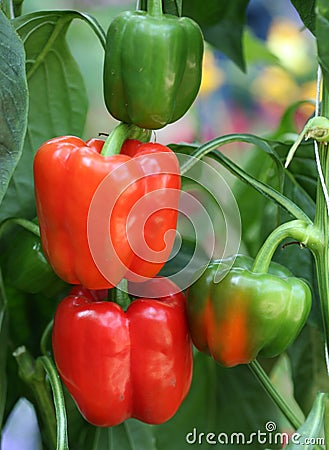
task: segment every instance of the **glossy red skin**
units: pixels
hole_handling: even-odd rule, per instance
[[[153,143],[141,144],[138,140],[127,145],[132,149],[131,155],[125,154],[104,157],[100,154],[104,141],[95,138],[85,143],[77,137],[65,136],[50,140],[40,147],[34,161],[34,176],[36,204],[43,248],[48,260],[59,277],[71,284],[81,284],[90,289],[105,289],[113,287],[123,278],[139,281],[138,276],[147,277],[154,277],[161,269],[169,255],[174,241],[174,235],[169,243],[165,256],[159,261],[144,261],[135,255],[127,239],[126,224],[129,213],[136,202],[152,190],[172,188],[177,190],[174,201],[178,208],[180,181],[178,160],[168,147]],[[96,266],[89,247],[87,232],[87,220],[90,204],[99,185],[111,173],[111,186],[119,192],[129,186],[120,196],[112,212],[110,220],[110,233],[114,249],[123,264],[117,264],[117,261],[110,261],[111,279],[107,279]],[[159,211],[145,226],[144,238],[150,247],[156,251],[163,248],[164,236],[167,230],[177,228],[177,209]],[[171,174],[157,174],[161,169],[155,155],[160,152],[170,153],[172,157]],[[131,160],[123,177],[116,174],[114,169]],[[142,231],[136,228],[137,236],[143,237]],[[160,205],[163,196],[159,195]]]
[[[188,392],[191,382],[193,361],[191,344],[185,314],[185,296],[181,293],[159,299],[137,299],[132,302],[126,312],[113,302],[94,300],[100,295],[81,288],[80,295],[69,295],[60,303],[55,316],[53,331],[53,348],[55,361],[61,377],[85,419],[94,425],[103,427],[114,426],[129,418],[133,417],[150,424],[160,424],[171,418],[176,412]],[[159,278],[159,283],[168,282]]]

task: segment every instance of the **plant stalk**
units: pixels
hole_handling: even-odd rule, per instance
[[[19,374],[21,378],[30,388],[36,400],[35,404],[38,416],[45,431],[47,442],[53,450],[57,449],[56,418],[50,391],[46,381],[45,372],[42,366],[38,364],[24,346],[17,348],[13,355],[17,362],[19,369]]]
[[[316,268],[318,286],[323,324],[327,370],[329,374],[329,358],[328,354],[329,340],[329,264],[328,241],[328,212],[325,194],[323,190],[323,186],[319,176],[317,188],[316,208],[314,225],[322,236],[322,241],[323,243],[314,253]],[[319,151],[319,159],[323,176],[323,182],[328,190],[329,163],[328,146],[321,142],[318,147]],[[322,113],[325,117],[329,117],[329,103],[328,94],[326,89],[324,86],[323,90]]]
[[[256,359],[248,365],[251,371],[275,403],[293,427],[297,430],[302,424],[302,423],[281,395],[277,390],[260,364]]]
[[[151,131],[149,130],[142,129],[134,125],[125,123],[122,122],[114,128],[105,141],[104,145],[100,154],[106,157],[115,155],[120,153],[123,143],[128,139],[136,139],[142,142],[149,142],[151,135]]]
[[[284,223],[278,227],[269,235],[256,256],[252,270],[254,272],[263,273],[267,272],[274,253],[279,244],[286,238],[293,238],[302,245],[309,248],[312,251],[316,251],[316,249],[321,249],[323,243],[321,237],[318,232],[318,228],[311,225],[304,221],[298,220],[288,222]]]
[[[147,5],[147,13],[153,17],[160,17],[163,15],[162,8],[162,0],[148,0]]]

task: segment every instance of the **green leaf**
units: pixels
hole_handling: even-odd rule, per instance
[[[7,309],[6,298],[2,279],[1,270],[0,271],[0,431],[2,427],[2,423],[4,416],[6,402],[7,392],[6,362],[7,356],[7,343],[8,341],[7,336],[8,332]]]
[[[190,392],[175,416],[166,423],[153,428],[158,450],[187,450],[194,446],[203,450],[213,448],[215,444],[207,442],[206,433],[213,433],[212,442],[222,433],[222,439],[225,440],[225,435],[229,437],[234,433],[244,433],[246,440],[252,432],[265,431],[265,425],[268,420],[276,422],[281,416],[279,412],[250,371],[247,366],[242,365],[231,369],[224,368],[215,363],[210,357],[200,353],[196,353],[195,360],[193,380]],[[239,447],[236,442],[229,443],[221,442],[216,445],[222,449],[230,449],[234,450]],[[255,440],[251,444],[244,446],[254,450],[263,449],[262,445]]]
[[[12,26],[1,10],[0,12],[0,120],[0,205],[7,190],[9,182],[21,156],[27,121],[27,109],[28,105],[26,76],[24,68],[25,64],[25,58],[23,45]]]
[[[317,0],[316,17],[316,21],[315,25],[316,29],[316,36],[318,53],[318,57],[322,70],[324,82],[328,91],[329,88],[329,44],[328,40],[329,26],[329,11],[328,2],[325,0]]]
[[[35,152],[42,143],[53,137],[64,135],[82,135],[87,111],[87,96],[83,80],[79,69],[71,53],[66,40],[66,33],[70,23],[75,18],[81,18],[80,14],[70,11],[44,11],[19,17],[12,22],[24,43],[27,63],[26,68],[30,98],[28,120],[28,127],[22,157],[16,169],[3,203],[0,215],[1,221],[9,216],[34,217],[35,211],[33,180],[33,160]]]
[[[174,281],[177,285],[183,289],[186,289],[186,269],[189,264],[188,274],[192,279],[200,268],[205,266],[209,261],[209,256],[204,248],[198,248],[196,251],[196,243],[195,238],[197,237],[186,236],[186,229],[184,229],[184,225],[180,226],[180,217],[179,220],[177,230],[181,237],[174,244],[172,253],[176,256],[171,257],[166,263],[159,273],[159,276],[168,277],[176,277]],[[184,273],[185,268],[185,276],[181,278],[180,274],[181,270]],[[217,204],[216,211],[220,217],[221,211],[218,212],[219,208]],[[179,249],[177,252],[176,245]],[[183,285],[179,285],[181,281]],[[204,208],[206,206],[202,203]]]
[[[185,144],[178,145],[174,150],[183,153],[189,154],[195,158],[199,158],[208,155],[215,159],[240,180],[249,185],[262,194],[273,201],[280,206],[296,219],[305,220],[310,223],[310,219],[295,203],[268,184],[260,181],[250,175],[219,151],[217,149],[225,144],[236,142],[242,142],[251,144],[261,149],[270,155],[276,163],[278,168],[282,167],[282,163],[279,159],[275,147],[276,143],[258,137],[250,134],[231,134],[218,137],[198,147]],[[184,163],[181,168],[181,173],[184,174],[193,166],[193,158]],[[281,168],[278,174],[281,185]]]
[[[219,0],[203,0],[201,9],[199,0],[188,0],[183,3],[183,15],[191,17],[201,26],[205,40],[222,52],[236,64],[241,70],[245,71],[245,61],[243,53],[242,39],[246,16],[246,9],[250,0],[237,0],[233,1]]]
[[[14,16],[16,17],[22,14],[22,8],[24,0],[13,0],[13,6]]]
[[[315,203],[317,184],[317,171],[314,156],[314,147],[312,143],[304,143],[299,146],[295,155],[286,172],[284,192],[286,196],[296,203],[310,218],[314,217],[315,209]],[[278,143],[274,146],[276,151],[283,161],[284,161],[293,141],[286,143]]]
[[[296,9],[300,16],[305,26],[314,34],[315,32],[315,8],[316,0],[291,0],[291,2]]]
[[[269,201],[270,200],[247,184],[237,182],[233,184],[233,192],[237,200],[240,212],[242,227],[242,240],[247,252],[250,256],[255,257],[265,239],[275,227],[278,223],[278,209],[276,205]],[[250,175],[263,182],[268,184],[271,179],[271,175],[274,171],[274,165],[272,160],[263,152],[261,152],[256,148],[250,150],[248,157],[244,164],[244,168]],[[273,182],[277,183],[277,176]]]
[[[8,414],[18,399],[23,396],[29,398],[29,392],[27,387],[18,376],[17,369],[17,365],[11,353],[14,349],[23,344],[30,349],[33,354],[37,355],[40,351],[40,339],[47,324],[53,318],[58,300],[64,297],[64,293],[59,297],[53,297],[51,301],[43,295],[37,294],[26,294],[7,285],[5,287],[6,293],[8,316],[9,341],[11,346],[11,351],[8,352],[7,359],[7,376],[10,381],[8,384],[7,393],[6,415]],[[1,343],[6,341],[0,341]]]
[[[243,47],[246,61],[248,65],[256,63],[265,63],[273,65],[279,65],[279,59],[272,53],[270,51],[264,42],[256,37],[251,31],[250,29],[246,28],[243,34]]]
[[[110,428],[95,428],[94,437],[92,445],[92,450],[114,450],[118,449],[123,450],[140,450],[144,449],[151,450],[157,450],[156,443],[152,427],[141,422],[135,419],[130,419],[117,426]]]
[[[163,9],[166,14],[170,14],[180,16],[182,15],[182,0],[164,0],[163,5]]]
[[[300,427],[294,435],[294,441],[288,444],[285,448],[287,450],[298,450],[301,448],[304,450],[313,450],[314,446],[314,441],[321,436],[323,429],[323,423],[324,407],[325,397],[328,395],[323,393],[318,393],[316,397],[312,408],[304,424]]]
[[[322,334],[320,330],[312,325],[307,325],[302,331],[298,338],[288,350],[291,366],[292,376],[294,383],[294,395],[298,403],[305,415],[309,414],[315,397],[318,391],[328,392],[329,388],[329,383],[325,360],[324,344]]]
[[[297,140],[298,135],[298,131],[296,125],[296,114],[299,108],[304,105],[315,105],[315,102],[312,100],[300,100],[289,105],[282,115],[279,125],[275,131],[272,135],[272,139],[276,139],[281,141],[283,140],[287,140],[287,137],[292,137]]]
[[[112,445],[112,429],[108,428],[98,428],[95,433],[95,438],[93,444],[92,450],[112,450],[113,446]]]

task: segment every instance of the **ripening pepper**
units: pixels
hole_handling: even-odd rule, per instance
[[[188,320],[192,339],[195,346],[202,352],[209,354],[218,362],[224,366],[229,367],[250,362],[256,358],[258,354],[264,357],[274,357],[283,352],[295,339],[305,323],[311,308],[311,292],[309,287],[303,280],[296,278],[284,267],[278,264],[271,263],[268,273],[259,273],[251,271],[253,260],[247,257],[239,256],[230,270],[218,283],[213,282],[215,274],[226,268],[225,262],[215,261],[210,264],[201,276],[189,289],[187,306]]]
[[[15,235],[11,243],[9,251],[1,256],[6,260],[3,266],[3,274],[5,282],[19,290],[29,293],[43,293],[46,297],[51,297],[58,294],[68,286],[54,273],[43,252],[40,237],[35,234],[31,231],[21,227],[19,230],[15,231]]]
[[[161,293],[164,286],[167,293],[166,297],[154,299],[143,298],[132,300],[126,312],[116,303],[102,300],[104,292],[92,292],[82,287],[76,287],[59,305],[55,315],[52,338],[54,357],[61,378],[74,399],[80,411],[87,421],[97,426],[114,426],[129,418],[133,417],[150,424],[159,424],[168,420],[174,415],[187,394],[191,383],[193,359],[191,342],[186,321],[185,297],[169,279],[159,278],[150,280]],[[173,295],[170,294],[171,284]]]
[[[170,234],[166,232],[176,228],[178,203],[180,194],[180,171],[178,161],[175,155],[169,148],[157,143],[143,143],[137,140],[127,140],[123,146],[121,154],[115,154],[108,156],[102,154],[104,141],[95,138],[85,143],[77,137],[65,136],[50,140],[42,145],[37,152],[34,161],[34,173],[36,204],[43,249],[48,260],[59,277],[71,284],[81,284],[90,289],[106,289],[117,285],[123,277],[136,281],[145,281],[144,277],[153,277],[159,272],[169,256],[175,237],[175,233]]]
[[[107,108],[111,115],[121,121],[134,124],[147,129],[158,129],[181,118],[189,110],[197,95],[201,81],[203,49],[203,37],[200,28],[192,19],[185,17],[179,17],[162,13],[162,0],[148,0],[148,11],[125,12],[116,17],[110,24],[107,35],[104,65],[104,97]]]

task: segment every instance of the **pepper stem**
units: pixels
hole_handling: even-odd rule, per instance
[[[148,4],[147,9],[148,14],[154,17],[160,17],[163,15],[162,4],[162,0],[148,0]]]
[[[151,130],[142,129],[136,126],[136,125],[124,123],[123,122],[116,126],[112,131],[107,138],[101,151],[101,155],[106,156],[112,156],[120,153],[123,143],[128,139],[136,139],[142,142],[148,142],[151,137]]]
[[[124,311],[126,311],[131,302],[128,292],[127,286],[128,284],[127,280],[123,279],[122,279],[118,285],[114,288],[109,290],[108,295],[108,300],[118,304]]]
[[[277,390],[260,364],[256,359],[247,365],[251,371],[260,383],[271,398],[294,428],[297,429],[301,426],[302,422],[301,421],[292,410],[281,395]]]
[[[318,248],[322,244],[322,240],[318,228],[302,220],[292,220],[294,221],[287,222],[276,228],[268,237],[259,251],[255,259],[252,272],[263,273],[267,272],[275,250],[284,239],[289,237],[294,239],[312,251]]]

